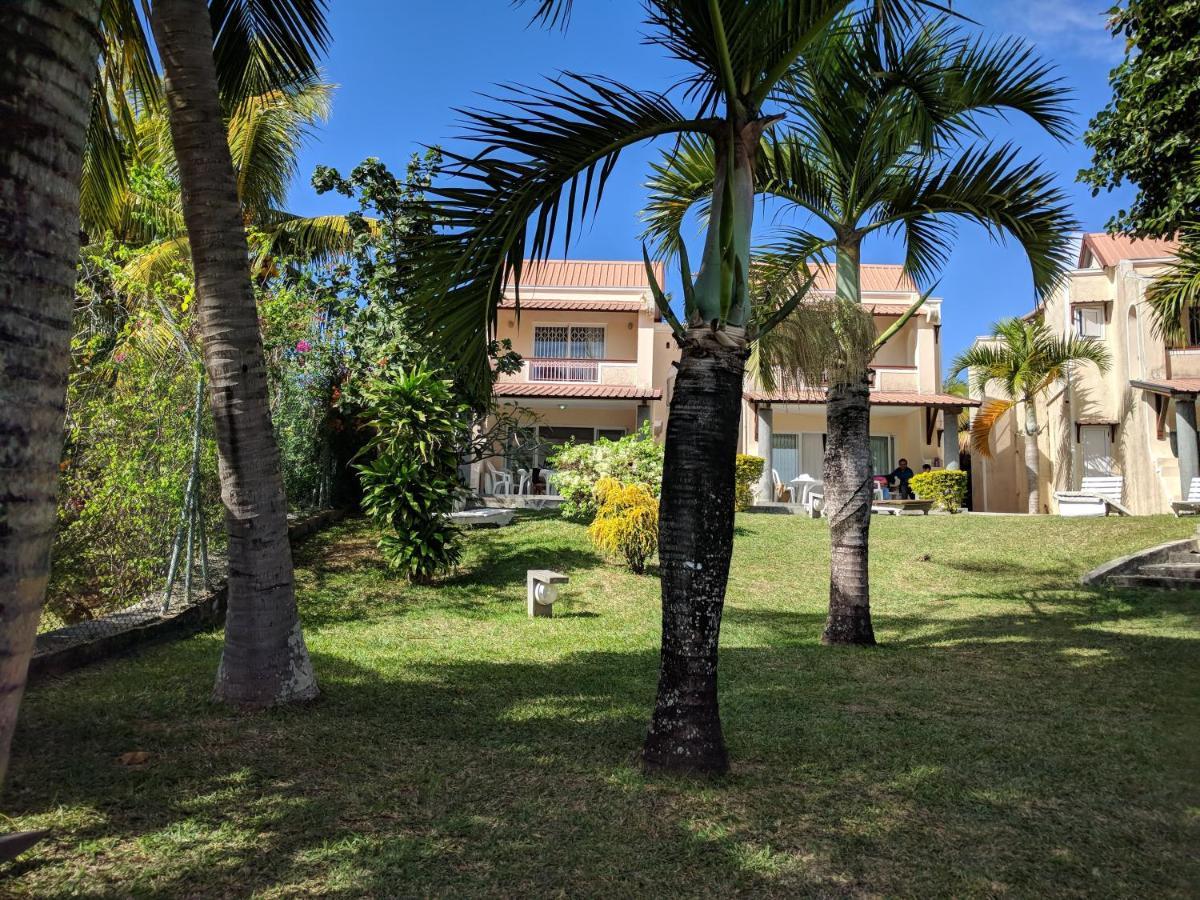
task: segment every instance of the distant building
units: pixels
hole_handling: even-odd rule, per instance
[[[1092,363],[1079,363],[1037,401],[1040,459],[1039,488],[1045,512],[1058,512],[1054,491],[1078,490],[1085,475],[1122,475],[1124,503],[1135,514],[1170,513],[1170,502],[1186,492],[1186,485],[1196,474],[1195,400],[1200,390],[1200,317],[1193,313],[1185,324],[1188,336],[1185,347],[1167,347],[1157,334],[1144,301],[1147,285],[1176,260],[1177,244],[1166,240],[1128,238],[1100,233],[1081,236],[1077,267],[1040,310],[1035,311],[1056,334],[1091,336],[1105,343],[1112,357],[1111,371],[1102,375]],[[973,456],[973,497],[976,510],[1024,512],[1028,505],[1021,427],[1023,409],[1014,409],[994,428],[990,459]]]

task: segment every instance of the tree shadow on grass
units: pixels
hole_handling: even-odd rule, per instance
[[[687,893],[702,885],[707,894],[1086,893],[1098,883],[1116,894],[1182,893],[1197,870],[1184,831],[1187,769],[1176,753],[1192,739],[1143,703],[1148,689],[1164,704],[1195,641],[1092,628],[1113,620],[1104,610],[981,616],[934,622],[906,616],[886,625],[914,632],[873,651],[817,647],[820,615],[734,608],[730,624],[772,633],[776,645],[722,650],[722,709],[735,770],[724,782],[644,781],[633,765],[652,701],[659,654],[654,649],[574,653],[551,660],[411,659],[399,667],[387,650],[363,645],[350,656],[313,653],[324,694],[308,707],[237,716],[206,702],[219,645],[214,640],[191,640],[31,692],[17,738],[5,811],[31,825],[62,822],[46,846],[10,870],[10,886],[43,895],[83,885],[90,896],[221,896],[273,889],[283,894],[411,895]],[[155,754],[145,769],[123,769],[113,757],[134,748]],[[1164,605],[1147,603],[1130,614],[1132,620],[1157,614]]]

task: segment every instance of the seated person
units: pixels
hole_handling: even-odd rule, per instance
[[[928,463],[924,463],[922,466],[922,474],[928,473],[932,471],[932,466]]]
[[[897,491],[899,499],[907,500],[916,498],[909,485],[909,483],[914,475],[913,470],[908,467],[907,459],[901,458],[898,462],[897,468],[887,476],[889,485],[894,482],[898,483]]]

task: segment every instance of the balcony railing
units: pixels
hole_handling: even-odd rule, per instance
[[[560,359],[533,359],[528,362],[528,377],[531,382],[553,382],[600,383],[600,373],[599,362],[594,360]]]

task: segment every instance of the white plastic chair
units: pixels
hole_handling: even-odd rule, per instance
[[[814,517],[819,516],[824,506],[824,483],[821,481],[815,481],[810,485],[805,497],[804,504],[806,511]]]
[[[772,477],[774,488],[775,497],[778,499],[786,495],[787,500],[783,502],[793,502],[794,496],[791,487],[786,485],[782,482],[777,470],[772,469]]]
[[[491,494],[496,496],[503,495],[512,495],[514,486],[512,472],[489,465],[485,473]]]
[[[531,476],[531,471],[520,467],[517,471],[518,479],[516,493],[520,495],[529,493]]]

